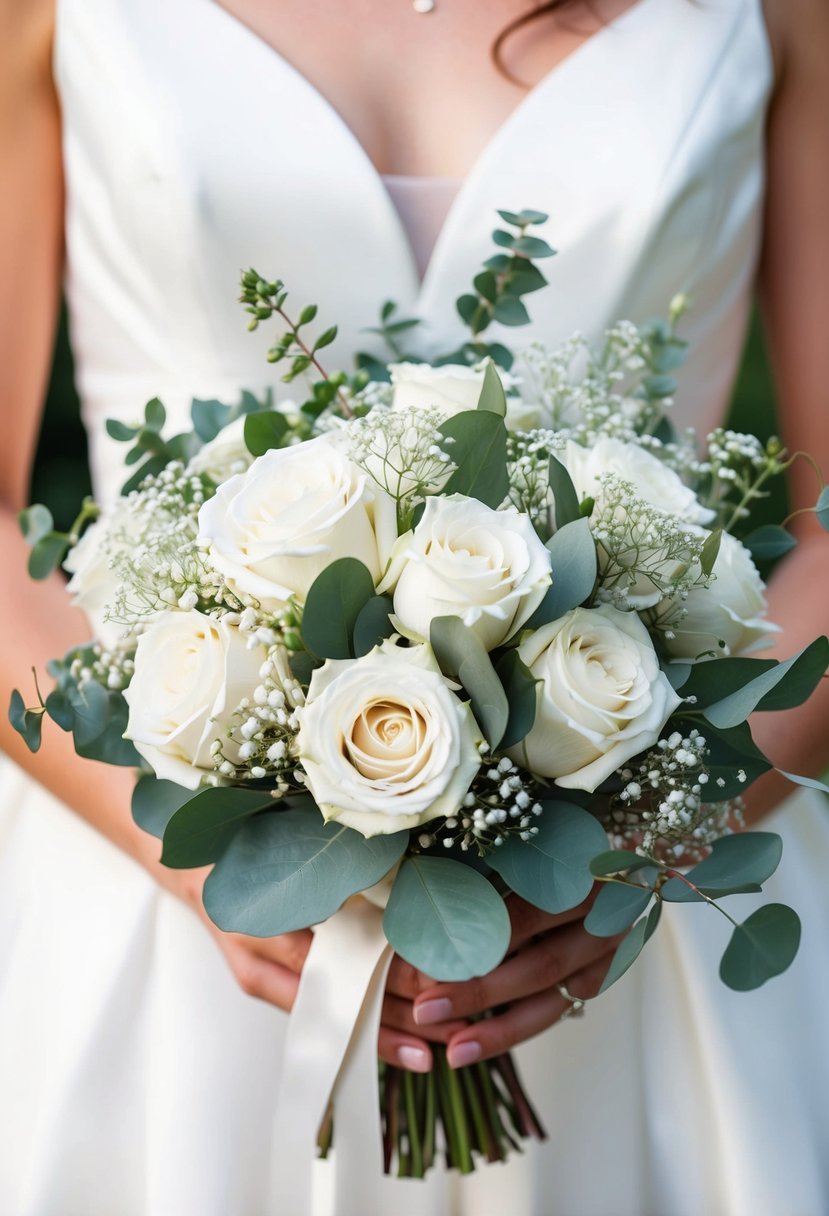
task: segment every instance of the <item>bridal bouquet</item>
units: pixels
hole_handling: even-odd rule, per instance
[[[377,332],[392,348],[390,364],[360,355],[357,373],[325,374],[319,358],[336,330],[312,338],[314,306],[291,319],[284,285],[245,272],[241,296],[255,326],[276,317],[284,327],[269,356],[288,367],[282,380],[308,386],[296,401],[193,402],[193,432],[164,438],[164,406],[153,400],[137,425],[108,424],[137,468],[119,502],[101,509],[86,502],[71,535],[57,534],[43,506],[22,513],[35,578],[62,564],[73,575],[68,589],[98,623],[97,640],[49,666],[56,686],[31,709],[14,693],[11,718],[35,751],[44,713],[73,735],[80,755],[142,768],[132,806],[138,824],[163,838],[162,862],[173,867],[214,866],[204,886],[204,907],[221,929],[266,937],[324,922],[363,891],[384,906],[382,929],[397,954],[436,980],[462,980],[490,972],[509,950],[511,891],[551,914],[570,910],[599,888],[584,925],[600,937],[624,933],[603,987],[613,985],[645,948],[667,904],[708,903],[734,924],[719,970],[729,987],[747,991],[785,970],[799,947],[799,920],[791,908],[769,903],[739,922],[720,904],[727,896],[758,891],[781,859],[779,836],[739,830],[741,794],[774,763],[752,742],[749,715],[802,703],[828,668],[829,643],[822,637],[785,663],[751,656],[772,632],[756,564],[782,554],[795,542],[782,527],[745,530],[750,504],[791,461],[779,445],[718,429],[704,444],[673,431],[667,411],[684,347],[675,330],[684,302],[674,301],[667,323],[615,326],[597,350],[578,337],[556,350],[533,345],[519,357],[481,337],[492,320],[515,326],[529,319],[523,298],[546,283],[535,262],[553,252],[531,229],[546,216],[503,212],[495,252],[457,306],[471,339],[444,359],[417,363],[400,349],[417,323],[385,305]],[[476,1154],[497,1161],[526,1134],[542,1134],[508,1057],[452,1071],[439,1048],[433,1075],[381,1070],[387,1168],[421,1176],[434,1158],[438,1123],[448,1164],[469,1170]],[[823,490],[816,511],[826,524],[829,494]]]

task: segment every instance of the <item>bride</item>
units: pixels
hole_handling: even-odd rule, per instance
[[[539,207],[552,215],[546,234],[560,251],[520,339],[562,340],[577,328],[594,336],[620,316],[640,321],[663,312],[672,293],[687,290],[695,304],[684,330],[693,345],[676,408],[680,421],[708,429],[722,417],[740,348],[752,282],[758,276],[788,448],[808,450],[829,469],[829,415],[821,405],[829,379],[828,78],[829,11],[823,1],[653,0],[559,0],[522,23],[528,0],[357,0],[349,4],[295,0],[1,0],[0,362],[3,691],[28,684],[28,663],[68,649],[88,631],[57,577],[46,587],[29,583],[14,513],[25,504],[63,268],[96,491],[105,500],[121,483],[120,455],[103,434],[107,416],[131,422],[156,394],[179,421],[193,396],[233,399],[268,382],[263,343],[247,334],[235,298],[239,267],[253,264],[319,303],[326,320],[345,321],[330,362],[345,366],[387,297],[425,318],[426,348],[448,349],[460,335],[450,306],[487,254],[495,207]],[[130,820],[131,774],[79,761],[58,731],[33,761],[4,721],[0,811],[0,1205],[3,1216],[261,1216],[284,1211],[270,1168],[281,1043],[310,937],[306,931],[267,941],[222,934],[206,920],[199,897],[204,874],[163,870],[156,843]],[[456,1066],[515,1046],[551,1139],[510,1164],[464,1180],[436,1173],[423,1184],[369,1178],[364,1212],[637,1216],[693,1213],[816,1216],[829,1210],[829,1056],[823,1047],[829,1004],[829,829],[823,809],[773,775],[753,789],[749,816],[785,836],[784,865],[767,890],[797,906],[805,923],[800,958],[788,976],[751,995],[730,994],[712,971],[720,929],[700,909],[678,909],[635,969],[586,1013],[544,1034],[568,1009],[559,981],[581,998],[595,995],[609,960],[576,916],[549,918],[516,903],[513,956],[488,977],[462,985],[436,985],[401,964],[391,970],[379,1047],[383,1058],[416,1071],[430,1067],[430,1042],[445,1041]],[[789,655],[826,628],[829,577],[812,518],[805,516],[785,587],[770,587],[770,617],[785,626],[779,649]],[[759,741],[782,769],[814,773],[826,759],[827,688],[800,710],[755,725]],[[323,1165],[318,1199],[340,1213],[358,1210]],[[795,506],[815,501],[808,468],[794,466]],[[473,1014],[497,1006],[499,1016],[476,1024]]]

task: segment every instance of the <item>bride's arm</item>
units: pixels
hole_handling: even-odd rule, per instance
[[[778,81],[769,121],[767,159],[768,189],[760,283],[764,317],[781,410],[781,434],[788,449],[808,451],[829,477],[829,224],[826,217],[829,182],[829,10],[825,0],[766,0],[767,16],[778,63]],[[551,921],[514,900],[513,917],[515,953],[489,976],[466,984],[433,986],[416,997],[415,1012],[421,1026],[435,1017],[468,1016],[512,1001],[508,1011],[458,1033],[450,1040],[449,1055],[453,1063],[495,1055],[547,1028],[568,1009],[555,983],[561,980],[580,998],[595,995],[606,971],[610,956],[598,959],[596,942],[576,918],[535,938]],[[784,627],[776,645],[778,655],[785,658],[829,630],[829,540],[812,516],[803,515],[794,527],[801,543],[776,573],[769,590],[770,618]],[[815,776],[829,764],[829,678],[803,707],[789,712],[757,715],[751,725],[756,739],[775,764],[786,771]],[[772,773],[751,788],[747,816],[753,824],[794,790],[792,784]],[[814,506],[819,488],[813,470],[803,460],[792,469],[792,507]]]
[[[174,871],[160,865],[158,841],[135,826],[128,809],[135,774],[77,757],[70,736],[48,724],[43,748],[33,757],[9,723],[6,712],[12,687],[31,695],[33,664],[47,687],[46,662],[89,636],[85,618],[70,606],[63,579],[57,573],[46,583],[34,584],[26,574],[28,550],[20,534],[15,514],[28,503],[29,475],[37,438],[41,402],[45,391],[59,303],[62,257],[63,201],[59,109],[51,75],[53,0],[0,0],[0,241],[0,609],[0,746],[35,778],[199,914],[220,945],[241,988],[286,1010],[292,1006],[302,965],[310,943],[310,930],[265,940],[221,933],[207,920],[200,898],[205,871]],[[430,1054],[423,1032],[414,1035],[410,999],[389,995],[380,1040],[381,1053],[390,1063],[422,1069],[430,1067]],[[429,1031],[428,1037],[445,1040],[462,1022]]]

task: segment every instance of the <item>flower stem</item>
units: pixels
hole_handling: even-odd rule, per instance
[[[415,1102],[414,1081],[413,1074],[407,1070],[403,1072],[403,1085],[406,1115],[406,1122],[410,1159],[410,1176],[421,1179],[424,1175],[423,1156]]]

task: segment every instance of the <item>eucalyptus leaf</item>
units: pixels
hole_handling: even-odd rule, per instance
[[[244,442],[249,452],[256,457],[262,455],[267,451],[281,446],[288,429],[288,422],[284,414],[274,410],[263,410],[249,413],[245,416],[244,429]]]
[[[488,973],[501,962],[506,953],[510,938],[510,921],[504,901],[487,879],[471,867],[451,859],[420,856],[405,859],[397,874],[384,915],[383,925],[387,939],[401,957],[433,979],[439,981],[462,981]]]
[[[389,615],[393,612],[393,600],[386,596],[373,596],[365,604],[357,615],[353,632],[353,649],[356,657],[360,657],[368,653],[383,640],[392,636],[395,630]]]
[[[161,863],[171,868],[191,868],[208,864],[217,860],[245,820],[256,814],[273,808],[274,801],[267,792],[229,787],[209,787],[189,797],[172,815],[164,831]]]
[[[443,490],[445,495],[460,494],[476,498],[494,509],[498,508],[509,492],[509,479],[506,462],[507,434],[503,421],[498,415],[487,410],[463,411],[444,422],[440,428],[441,435],[452,441],[445,448],[456,467]]]
[[[712,574],[720,549],[722,538],[722,529],[718,528],[710,533],[704,543],[700,555],[700,565],[703,574],[707,577]]]
[[[43,713],[39,710],[28,710],[19,691],[15,689],[11,695],[9,711],[9,720],[14,730],[22,737],[28,748],[33,754],[40,749]]]
[[[825,794],[829,794],[829,786],[823,781],[819,779],[795,774],[779,769],[776,770],[785,778],[794,784],[807,788],[813,789]]]
[[[738,991],[747,991],[755,989],[787,969],[796,955],[800,944],[801,925],[797,914],[788,906],[781,904],[769,904],[758,909],[735,929],[720,963],[720,978],[731,988]]]
[[[688,680],[693,670],[693,666],[690,664],[668,662],[664,667],[663,671],[671,686],[676,691],[681,690]]]
[[[496,414],[499,418],[504,418],[506,414],[506,398],[503,385],[493,363],[488,361],[485,368],[483,384],[476,408]]]
[[[54,525],[53,516],[47,507],[41,504],[34,504],[18,513],[18,522],[25,540],[32,546],[52,532]]]
[[[105,427],[107,434],[116,441],[123,442],[127,442],[134,438],[139,428],[130,426],[117,419],[111,418],[106,420]]]
[[[80,756],[112,765],[127,767],[139,767],[141,759],[132,742],[123,737],[128,723],[128,706],[119,692],[107,692],[108,703],[105,723],[102,732],[80,743],[76,730],[74,741],[76,753]]]
[[[318,575],[308,592],[302,616],[302,636],[307,649],[320,658],[345,659],[354,657],[352,638],[357,620],[362,610],[375,593],[374,582],[366,566],[355,558],[346,557],[334,561]]]
[[[47,696],[45,702],[45,710],[63,731],[71,731],[74,724],[74,712],[69,695],[61,688],[56,686]]]
[[[216,437],[229,421],[232,408],[215,399],[193,399],[191,406],[191,417],[195,433],[203,443],[207,443]]]
[[[152,431],[160,432],[164,425],[166,420],[166,410],[159,398],[154,398],[145,405],[145,426]]]
[[[622,932],[635,921],[648,905],[653,897],[653,891],[649,888],[626,882],[609,882],[603,885],[584,922],[584,928],[591,934],[601,937],[611,937]]]
[[[28,573],[34,580],[43,580],[59,567],[68,549],[68,539],[65,535],[58,533],[50,533],[36,542],[31,551],[28,562]]]
[[[661,913],[661,902],[656,902],[647,916],[637,921],[618,947],[614,955],[609,969],[601,986],[600,993],[604,992],[622,976],[636,960],[658,925]]]
[[[408,842],[408,831],[366,839],[361,834],[333,822],[325,824],[317,807],[258,814],[248,819],[233,838],[206,880],[203,899],[208,915],[224,931],[267,937],[305,928],[328,919],[352,895],[378,883],[401,858]]]
[[[496,672],[503,686],[509,707],[509,715],[507,725],[499,745],[502,750],[513,746],[525,738],[534,725],[537,706],[536,686],[538,682],[515,649],[509,649],[503,654],[496,665]]]
[[[495,304],[493,310],[493,319],[501,324],[508,326],[519,326],[529,324],[530,317],[526,307],[517,297],[501,295]]]
[[[824,675],[829,664],[829,639],[820,637],[795,656],[760,674],[742,688],[709,706],[704,711],[706,718],[713,726],[727,729],[743,723],[755,709],[789,708],[806,700]]]
[[[110,715],[110,703],[108,691],[95,680],[89,680],[82,683],[69,683],[66,690],[74,715],[73,730],[76,746],[87,744],[102,734],[107,725]]]
[[[777,869],[782,853],[782,840],[777,834],[766,832],[742,832],[720,838],[714,842],[710,855],[687,872],[686,879],[709,895],[734,891],[747,885],[761,885]],[[681,878],[668,879],[661,889],[662,898],[674,902],[692,902],[699,898]]]
[[[723,699],[723,694],[728,695],[744,687],[760,675],[777,667],[777,661],[743,657],[728,657],[691,665],[667,664],[666,672],[671,680],[671,672],[677,668],[687,673],[684,681],[671,684],[685,697],[693,697],[694,710],[702,709]]]
[[[653,865],[651,860],[629,850],[609,850],[596,856],[590,864],[590,872],[597,877],[601,877],[626,871],[631,872]]]
[[[193,798],[193,791],[168,780],[157,779],[154,775],[146,774],[140,777],[133,791],[131,807],[133,820],[145,831],[159,839],[163,837],[166,826],[173,815],[180,807]]]
[[[756,529],[743,539],[742,543],[756,560],[772,560],[783,556],[797,546],[797,539],[785,529],[777,525],[767,524]]]
[[[549,484],[554,500],[555,521],[557,529],[561,529],[567,524],[580,518],[579,500],[569,473],[565,467],[556,457],[551,455],[549,461]]]
[[[815,512],[819,522],[825,530],[829,531],[829,486],[825,486],[821,491],[816,504]]]
[[[707,746],[706,765],[709,775],[706,798],[712,802],[725,800],[741,796],[752,782],[773,767],[754,744],[748,724],[744,723],[737,727],[722,731],[706,724],[704,731]],[[686,721],[678,720],[673,724],[685,735],[698,724],[692,720]],[[710,666],[719,665],[719,660]],[[744,781],[740,779],[742,773],[745,777]]]
[[[590,867],[593,858],[606,851],[607,836],[599,821],[586,810],[567,802],[550,800],[542,803],[542,815],[532,821],[539,831],[527,841],[511,836],[489,856],[489,862],[514,892],[532,904],[550,913],[560,913],[578,905],[587,897],[594,883]]]
[[[555,252],[549,244],[541,238],[525,235],[513,241],[512,248],[514,252],[530,259],[552,257]]]
[[[552,582],[538,608],[527,623],[526,627],[534,629],[558,619],[566,613],[584,602],[593,592],[598,570],[596,547],[588,520],[580,517],[560,527],[546,544],[550,554],[552,573]]]
[[[487,652],[477,635],[457,617],[445,616],[432,619],[430,630],[430,643],[443,673],[459,681],[469,695],[474,716],[493,751],[500,744],[508,725],[510,709],[504,689]]]

